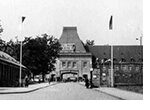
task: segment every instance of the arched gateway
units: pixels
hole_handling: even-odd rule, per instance
[[[68,71],[64,70],[62,70],[60,71],[61,75],[61,80],[64,81],[78,81],[79,77],[78,79],[79,75],[79,71],[77,70],[66,70]]]

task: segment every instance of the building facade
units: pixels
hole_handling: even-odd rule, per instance
[[[111,72],[111,46],[109,45],[99,45],[89,46],[91,45],[85,47],[85,46],[80,39],[77,32],[77,28],[75,27],[64,27],[63,30],[62,34],[59,40],[60,43],[62,47],[62,50],[58,59],[57,58],[56,69],[56,75],[62,78],[63,79],[74,76],[78,78],[82,77],[82,79],[84,75],[87,75],[89,79],[93,79],[92,78],[96,81],[98,81],[98,85],[105,86],[111,86],[113,80],[113,85],[143,85],[143,46],[135,45],[113,45],[113,75]],[[94,69],[93,74],[95,74],[95,76],[90,74],[90,69]]]
[[[59,58],[57,60],[56,66],[56,70],[57,76],[59,76],[63,79],[65,79],[69,77],[73,77],[74,76],[78,78],[78,79],[83,77],[83,75],[87,75],[90,79],[90,70],[92,66],[92,60],[91,53],[87,52],[82,42],[79,37],[77,32],[77,28],[75,27],[64,27],[63,30],[62,34],[59,40],[60,43],[62,47]]]

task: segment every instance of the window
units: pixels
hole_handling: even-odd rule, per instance
[[[128,66],[127,65],[123,65],[122,68],[122,69],[124,72],[128,71]]]
[[[135,71],[138,72],[140,71],[140,67],[138,66],[136,66]]]
[[[62,63],[62,67],[65,68],[66,66],[66,62],[63,61]]]
[[[86,68],[87,66],[87,62],[83,62],[83,67]]]
[[[73,62],[73,66],[72,64],[73,68],[74,68],[78,67],[77,66],[76,62]]]
[[[135,59],[131,57],[130,61],[133,62],[135,62]]]
[[[69,60],[67,66],[69,68],[71,68],[71,62]]]
[[[119,71],[119,66],[115,66],[115,71]]]
[[[126,59],[122,58],[121,57],[121,62],[126,62]]]
[[[141,58],[140,57],[138,61],[140,62],[143,62],[143,59]]]
[[[129,66],[129,71],[132,71],[132,66]]]

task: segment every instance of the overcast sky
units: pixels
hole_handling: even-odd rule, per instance
[[[23,27],[23,35],[28,36],[32,36],[39,35],[45,33],[52,35],[59,39],[62,32],[63,26],[77,26],[78,32],[80,38],[84,43],[87,39],[91,40],[95,40],[95,44],[102,45],[107,44],[134,45],[138,45],[141,43],[135,39],[138,37],[140,37],[143,32],[142,19],[143,21],[143,7],[142,0],[0,0],[0,16],[1,24],[3,25],[4,31],[2,34],[1,38],[5,40],[13,39],[17,36],[20,36],[20,32],[19,28],[22,15],[26,16]],[[112,14],[113,16],[113,29],[111,32],[109,29],[109,21]]]

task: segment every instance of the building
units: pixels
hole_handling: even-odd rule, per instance
[[[72,76],[76,76],[78,78],[83,78],[84,75],[87,75],[90,80],[93,76],[92,77],[90,73],[90,69],[94,69],[93,74],[97,72],[99,76],[97,81],[99,81],[101,86],[110,86],[113,80],[113,85],[142,85],[143,83],[143,46],[133,45],[113,45],[113,74],[111,77],[111,46],[109,45],[102,45],[86,46],[86,49],[82,41],[80,39],[77,32],[77,28],[75,27],[64,27],[63,30],[62,34],[59,40],[60,43],[62,47],[62,50],[58,59],[57,58],[56,69],[57,76],[61,77],[61,79],[65,79]],[[93,77],[96,79],[96,76]]]
[[[13,58],[9,55],[1,51],[0,52],[0,87],[12,87],[12,86],[14,87],[19,86],[19,75],[20,63]],[[22,81],[25,77],[25,75],[27,75],[29,71],[28,70],[25,66],[21,65],[22,67]]]
[[[62,34],[59,40],[60,43],[62,47],[59,58],[57,59],[56,70],[57,76],[60,76],[62,80],[63,79],[66,79],[70,77],[77,77],[75,78],[79,79],[83,77],[83,75],[87,75],[90,79],[90,70],[92,67],[92,58],[91,53],[87,52],[82,41],[80,39],[77,32],[77,28],[75,27],[64,27],[63,30]]]
[[[135,45],[113,45],[113,80],[114,86],[121,85],[143,85],[143,46]],[[93,57],[93,62],[92,60],[93,66],[93,68],[99,68],[100,70],[100,84],[106,86],[110,86],[111,80],[110,81],[111,75],[111,46],[107,45],[97,45],[95,46],[88,46],[88,49],[91,53]]]

